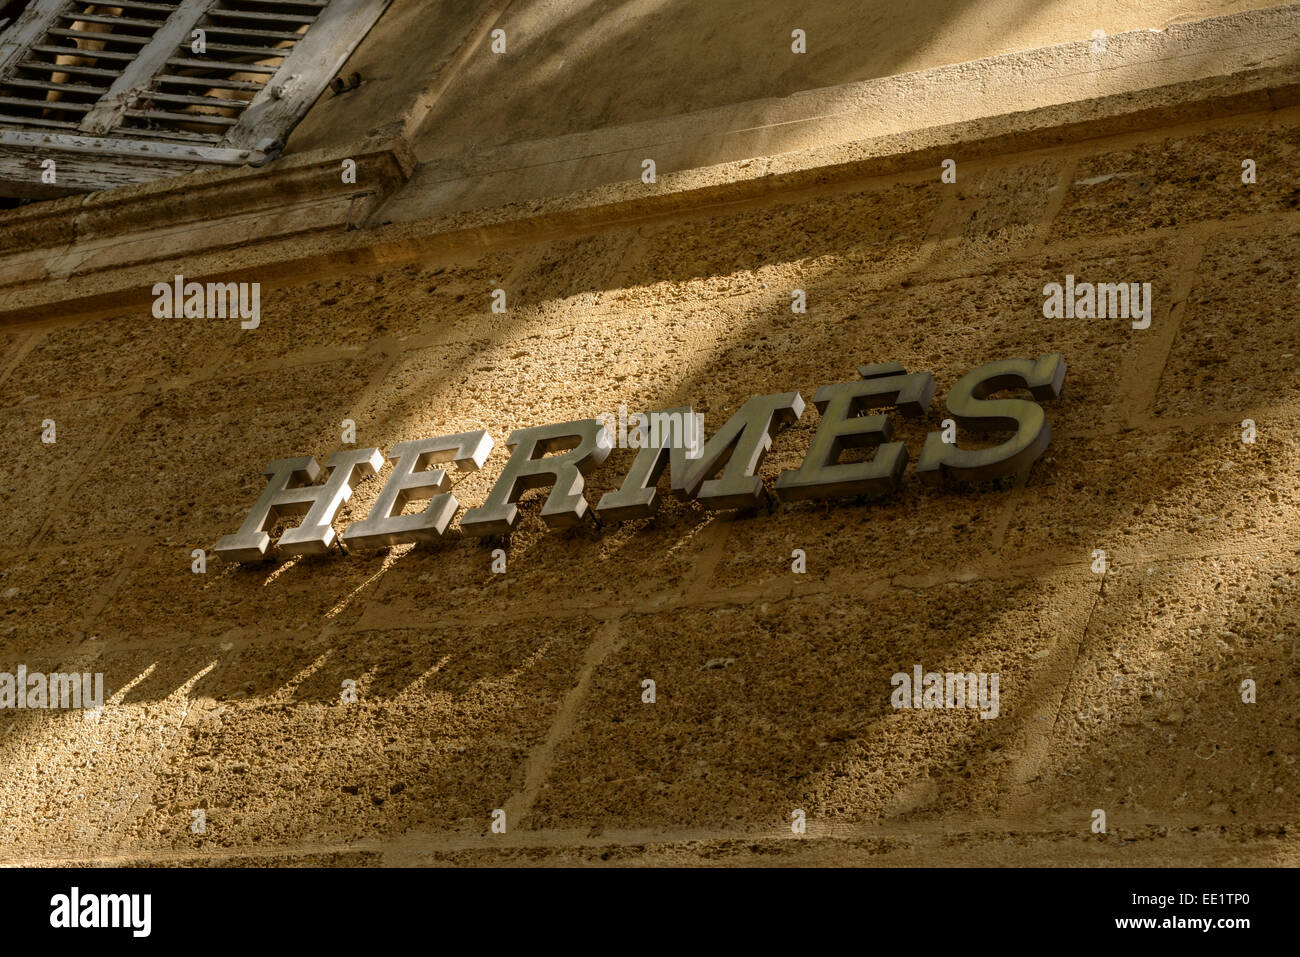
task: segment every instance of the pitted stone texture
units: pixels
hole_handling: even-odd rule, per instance
[[[822,597],[740,607],[703,608],[620,620],[620,648],[598,666],[588,695],[529,818],[530,827],[788,829],[794,808],[823,825],[867,822],[911,815],[990,813],[996,809],[1017,738],[1054,688],[1054,677],[1043,661],[1060,645],[1072,647],[1082,633],[1082,612],[1096,585],[1080,575],[945,584],[923,589],[896,589],[869,600]],[[926,670],[999,673],[999,717],[983,721],[976,710],[894,709],[892,675],[910,672],[916,663]],[[641,681],[656,681],[656,703],[642,703]]]
[[[157,536],[190,547],[212,546],[220,535],[236,531],[265,486],[264,468],[271,460],[311,454],[322,464],[341,447],[341,422],[351,411],[351,399],[360,393],[377,367],[373,360],[344,361],[292,367],[269,374],[214,379],[140,399],[139,409],[101,456],[98,474],[79,491],[77,507],[56,516],[47,537],[53,542],[109,541],[122,536]]]
[[[1161,138],[1092,154],[1080,160],[1063,206],[1052,226],[1053,237],[1060,239],[1124,234],[1269,213],[1283,213],[1300,208],[1300,186],[1296,185],[1295,172],[1300,166],[1300,124],[1294,117],[1274,120],[1270,126],[1233,122],[1181,137]],[[1250,158],[1257,163],[1257,183],[1249,185],[1242,183],[1243,160]]]
[[[1295,413],[1269,420],[1255,444],[1242,443],[1240,426],[1214,424],[1144,433],[1132,431],[1110,436],[1063,438],[1038,462],[1010,518],[1003,556],[1022,559],[1036,553],[1060,561],[1091,563],[1093,549],[1104,549],[1113,561],[1127,562],[1140,555],[1200,554],[1279,545],[1293,537],[1293,515],[1300,502],[1296,479],[1300,468]]]
[[[212,541],[192,545],[148,546],[92,623],[92,629],[105,638],[122,641],[199,639],[220,636],[230,639],[276,631],[296,632],[305,627],[314,631],[326,622],[336,627],[356,621],[385,567],[384,555],[372,553],[333,554],[321,557],[245,564],[226,564],[211,551]],[[206,552],[206,573],[194,573],[192,551],[201,546]],[[336,532],[346,526],[339,521]]]
[[[967,263],[973,260],[1004,257],[1037,243],[1045,233],[1045,221],[1061,188],[1058,184],[1063,163],[1060,157],[1007,166],[996,166],[966,172],[958,161],[956,183],[944,185],[955,193],[955,204],[949,216],[953,241],[935,254],[934,263]]]
[[[223,371],[229,373],[251,364],[256,367],[294,357],[336,358],[365,352],[381,339],[399,340],[418,335],[442,338],[457,317],[487,314],[492,290],[504,285],[515,267],[516,257],[505,252],[436,263],[393,266],[340,277],[325,277],[305,285],[277,287],[269,284],[263,287],[260,326],[239,336]]]
[[[119,316],[54,327],[39,335],[31,348],[0,386],[0,394],[19,402],[30,396],[65,399],[75,396],[103,398],[131,391],[155,389],[168,382],[194,376],[227,351],[238,329],[239,319],[155,318],[147,308]]]
[[[1106,810],[1108,826],[1124,828],[1137,820],[1240,822],[1265,832],[1300,815],[1300,764],[1296,763],[1294,746],[1300,726],[1300,658],[1295,641],[1300,631],[1300,563],[1289,550],[1270,554],[1186,560],[1151,560],[1112,569],[1092,620],[1048,750],[1048,761],[1033,791],[1041,814],[1075,814],[1085,822],[1094,807]],[[1242,683],[1249,678],[1256,684],[1256,704],[1242,702]]]
[[[487,832],[492,813],[524,785],[524,759],[543,737],[569,687],[594,623],[587,620],[367,633],[313,642],[289,639],[250,643],[222,657],[221,667],[195,693],[216,696],[184,729],[185,736],[160,769],[154,796],[128,838],[130,847],[213,848],[321,840],[336,842],[419,829],[476,834]],[[189,833],[190,808],[207,807],[208,834]],[[340,698],[343,680],[356,681],[357,704],[343,704]],[[249,701],[231,700],[241,680],[253,685]]]
[[[103,673],[105,702],[98,715],[77,709],[6,711],[6,747],[0,750],[0,792],[4,797],[7,848],[24,848],[41,855],[84,855],[87,849],[107,850],[135,812],[137,797],[151,788],[159,758],[175,742],[190,703],[181,685],[146,702],[123,703],[124,689],[141,674],[114,667],[93,642],[68,655],[25,655],[20,661],[4,656],[0,671],[13,673],[20,662],[31,672]]]
[[[666,306],[701,297],[727,296],[757,291],[765,285],[787,293],[822,275],[895,271],[904,271],[914,262],[943,196],[938,182],[898,184],[889,190],[872,190],[845,196],[821,197],[804,203],[762,207],[667,225],[647,234],[641,258],[629,267],[621,299],[634,306]]]
[[[740,297],[716,307],[732,335],[696,362],[693,387],[710,401],[710,418],[719,423],[753,393],[800,390],[809,402],[820,385],[855,380],[859,365],[898,361],[910,372],[931,372],[938,386],[928,421],[934,429],[946,415],[944,400],[953,383],[981,365],[1004,358],[1033,358],[1049,352],[1061,352],[1068,368],[1062,397],[1043,402],[1054,433],[1113,426],[1125,420],[1127,408],[1141,392],[1147,367],[1160,360],[1158,340],[1147,331],[1132,329],[1132,319],[1046,318],[1043,313],[1045,284],[1064,283],[1067,274],[1091,281],[1119,281],[1132,273],[1153,284],[1153,324],[1166,321],[1177,279],[1180,251],[1167,243],[1125,242],[1068,254],[1059,253],[930,274],[924,271],[878,289],[871,278],[810,283],[807,316],[793,315],[759,298]],[[960,334],[939,330],[939,324],[947,317],[959,317]],[[810,409],[803,418],[815,421],[815,410]]]
[[[0,562],[0,647],[5,655],[18,655],[75,646],[91,636],[99,637],[95,612],[117,590],[122,567],[130,563],[133,549],[128,546],[91,546],[81,548],[34,551],[26,555],[9,553]]]
[[[1189,296],[1178,334],[1163,374],[1156,412],[1165,416],[1196,415],[1220,412],[1244,418],[1293,397],[1300,357],[1300,282],[1293,266],[1300,254],[1300,224],[1288,223],[1247,231],[1222,232],[1210,243],[1197,270],[1199,280]]]
[[[78,399],[32,396],[6,408],[0,415],[0,457],[4,460],[4,481],[0,481],[0,527],[9,543],[20,546],[34,543],[51,516],[56,522],[75,515],[92,522],[95,516],[83,514],[89,505],[81,494],[68,503],[63,500],[75,486],[92,489],[109,479],[92,466],[100,452],[114,436],[121,418],[140,401],[130,396],[89,397]],[[47,419],[54,422],[53,443],[46,443],[42,439]]]

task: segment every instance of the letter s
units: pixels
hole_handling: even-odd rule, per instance
[[[987,364],[969,373],[957,382],[947,396],[946,405],[949,412],[964,430],[991,431],[1016,428],[1016,435],[995,447],[983,449],[962,449],[944,442],[940,431],[928,433],[917,467],[918,474],[927,481],[938,481],[942,475],[962,481],[981,481],[1024,471],[1046,450],[1052,432],[1039,402],[1013,398],[987,399],[988,395],[1008,388],[1027,387],[1035,399],[1041,401],[1059,396],[1067,368],[1060,353],[1040,355],[1037,360],[1009,359]]]

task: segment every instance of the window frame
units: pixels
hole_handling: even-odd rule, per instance
[[[43,198],[154,180],[212,166],[260,165],[277,155],[292,129],[307,113],[392,0],[329,0],[267,81],[242,108],[235,122],[216,144],[135,136],[121,125],[133,98],[150,90],[155,77],[167,69],[166,61],[188,42],[193,29],[222,0],[183,0],[84,115],[76,132],[0,121],[0,194],[16,198]],[[0,36],[0,86],[62,13],[70,0],[35,0]],[[43,161],[51,157],[56,161],[57,183],[42,184]]]

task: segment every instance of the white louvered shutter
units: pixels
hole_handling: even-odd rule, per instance
[[[30,134],[43,132],[40,142],[53,149],[93,150],[95,143],[118,144],[162,158],[180,156],[191,162],[242,163],[250,151],[283,139],[325,87],[385,8],[389,0],[121,0],[93,5],[81,0],[35,0],[0,36],[0,147],[35,142]],[[195,31],[202,30],[206,48],[201,54],[192,49]],[[188,147],[181,153],[165,148],[167,143]],[[139,144],[158,144],[149,152]]]

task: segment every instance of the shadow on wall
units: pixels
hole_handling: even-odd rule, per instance
[[[1096,7],[1056,0],[985,3],[923,0],[904,5],[876,0],[798,0],[792,3],[755,3],[748,0],[575,0],[566,4],[514,0],[495,25],[506,32],[507,53],[494,56],[486,39],[442,94],[414,138],[422,157],[565,135],[878,78],[1093,37],[1095,29],[1113,33],[1139,29],[1162,29],[1171,22],[1239,12],[1242,7],[1209,0],[1145,4],[1143,10]],[[804,31],[807,53],[795,54],[793,30]],[[1247,7],[1271,5],[1265,0]]]
[[[725,792],[747,822],[774,804],[805,804],[810,792],[841,816],[998,811],[1011,793],[1026,814],[1057,803],[1074,812],[1094,781],[1136,810],[1178,811],[1182,784],[1190,812],[1223,816],[1244,805],[1283,811],[1300,788],[1279,761],[1295,732],[1294,596],[1249,564],[1232,577],[1194,557],[1281,547],[1295,529],[1298,404],[1278,397],[1266,370],[1246,365],[1228,390],[1201,387],[1183,366],[1199,363],[1121,321],[1064,323],[1042,319],[1040,289],[1068,271],[1110,279],[1115,269],[1153,283],[1165,329],[1182,273],[1199,265],[1188,237],[1119,240],[1066,256],[1032,250],[967,267],[924,242],[940,198],[936,184],[912,184],[822,204],[741,214],[646,235],[616,234],[526,252],[516,264],[521,306],[503,317],[444,303],[427,286],[436,267],[397,266],[380,277],[394,336],[434,330],[439,341],[404,357],[367,418],[366,440],[381,445],[490,420],[499,443],[511,428],[616,409],[695,402],[711,432],[748,396],[850,380],[857,364],[892,359],[936,375],[941,400],[957,377],[988,360],[1060,350],[1070,365],[1065,394],[1048,408],[1057,439],[1027,480],[974,489],[928,489],[909,470],[899,494],[881,502],[786,506],[774,514],[712,517],[695,505],[668,501],[661,516],[593,532],[541,532],[539,491],[526,496],[506,582],[491,575],[488,550],[468,541],[264,567],[216,569],[198,589],[170,547],[142,561],[94,621],[101,664],[129,707],[212,699],[216,707],[260,710],[264,735],[292,726],[294,749],[324,749],[293,705],[334,705],[344,679],[358,680],[374,735],[357,737],[340,726],[327,746],[360,752],[391,731],[427,747],[475,748],[500,735],[521,755],[540,740],[593,643],[599,612],[626,607],[618,646],[594,674],[591,702],[557,757],[565,788],[586,781],[585,820],[624,824],[648,772],[666,786],[663,823],[699,824],[701,799]],[[936,734],[919,736],[886,706],[890,675],[914,665],[1005,673],[1003,718],[935,714]],[[616,695],[648,669],[675,675],[682,703],[661,751],[638,752],[628,737]],[[1245,740],[1271,763],[1218,760],[1209,746],[1246,722],[1228,694],[1242,674],[1248,655],[1276,697]],[[1294,334],[1296,311],[1262,295],[1232,303],[1241,354],[1268,351],[1270,335]],[[1206,252],[1203,289],[1254,274],[1255,240],[1236,236]],[[763,478],[796,466],[817,423],[813,410],[774,443]],[[26,716],[6,738],[16,754],[67,747],[42,716]],[[1110,550],[1122,599],[1100,598],[1087,562],[1094,547]],[[254,485],[266,460],[290,453],[250,434],[237,453]],[[315,308],[294,335],[328,336],[354,303]],[[500,445],[486,469],[457,486],[466,508],[480,503],[505,454]],[[590,500],[618,485],[631,453],[619,451],[591,477]],[[944,414],[939,403],[922,422],[896,421],[913,456]],[[418,824],[438,824],[436,775],[409,808]],[[1039,766],[1024,761],[1027,740],[1054,732],[1065,745]],[[566,270],[576,243],[621,279]],[[791,547],[808,550],[810,588],[796,593],[788,567]],[[1236,439],[1243,410],[1268,424],[1254,447]],[[364,515],[380,483],[360,487],[339,523]],[[253,502],[246,489],[229,488],[213,508],[236,514]],[[1212,298],[1181,318],[1187,331],[1226,308]],[[573,305],[594,287],[620,290],[587,315]],[[537,805],[537,820],[555,824],[568,815],[555,796]],[[1151,749],[1164,773],[1157,785],[1132,768]],[[791,282],[809,290],[809,314],[789,313]],[[878,740],[910,741],[920,749],[905,763]],[[1153,597],[1144,578],[1148,562],[1171,576]],[[191,437],[161,430],[184,462]],[[1156,393],[1182,417],[1154,417]],[[320,288],[284,293],[320,304]],[[267,379],[267,402],[289,385]],[[383,707],[407,709],[385,724]],[[724,790],[745,780],[749,796]],[[701,670],[717,657],[735,665]]]

